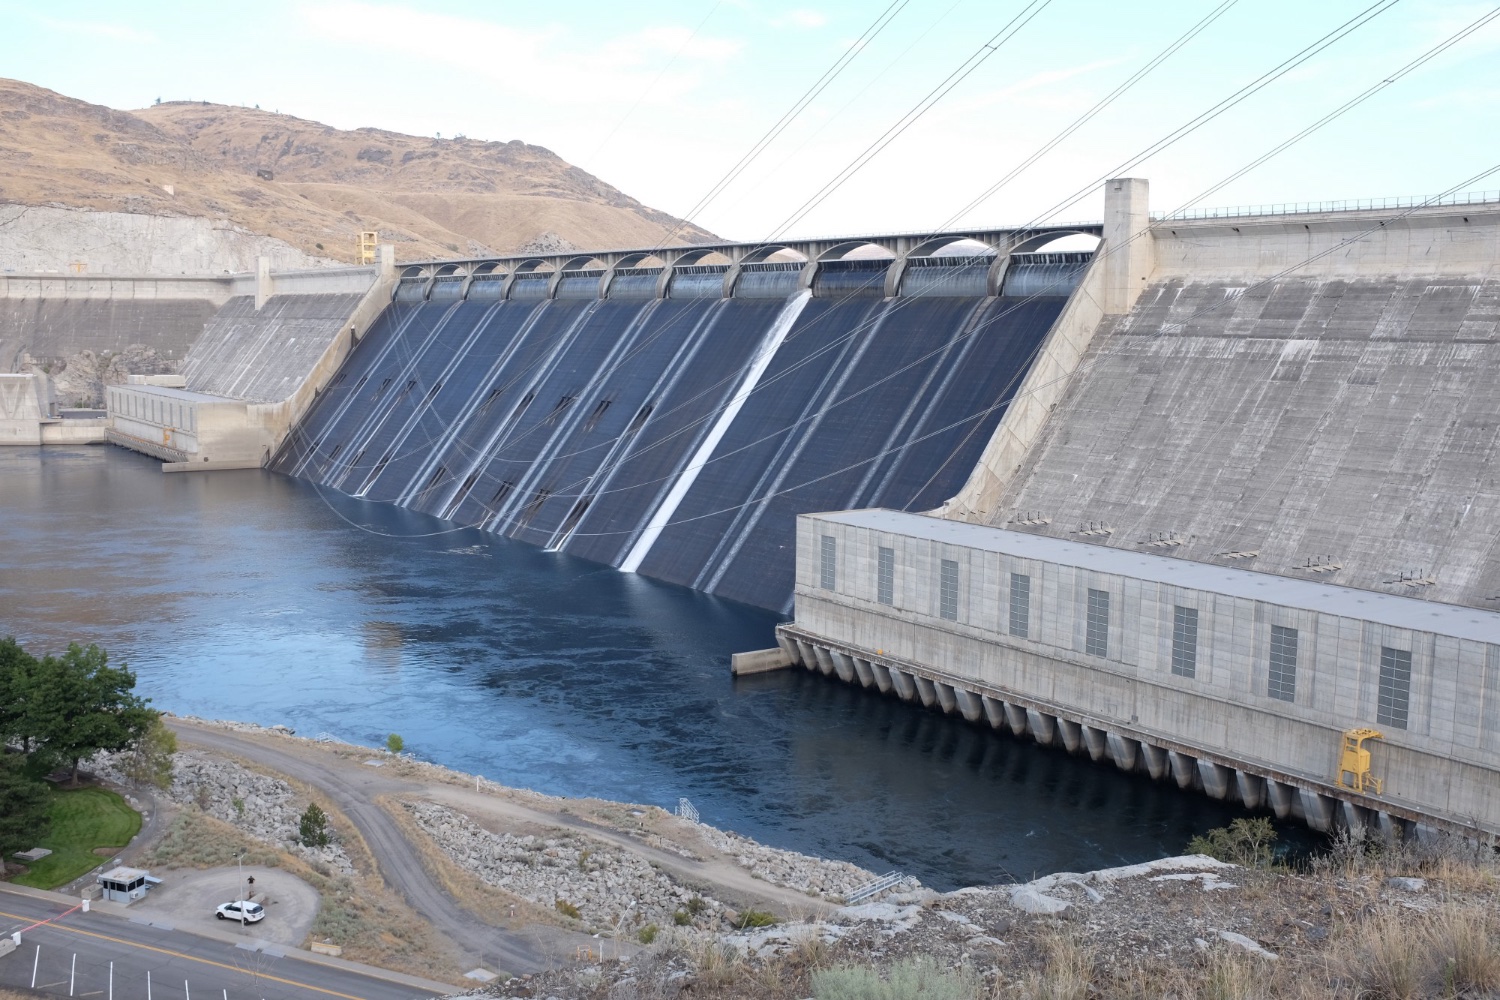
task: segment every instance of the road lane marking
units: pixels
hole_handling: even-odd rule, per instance
[[[79,928],[58,924],[48,924],[51,929],[87,936],[132,948],[138,948],[238,973],[249,974],[241,967],[195,956],[182,952],[127,940]],[[310,990],[350,1000],[367,1000],[365,998],[264,973],[255,973],[257,977],[291,986]],[[11,913],[0,911],[0,916],[16,919],[28,919]]]

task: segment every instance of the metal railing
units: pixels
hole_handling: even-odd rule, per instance
[[[697,823],[701,822],[698,809],[685,797],[679,797],[676,811],[676,815],[693,823]]]
[[[904,873],[897,871],[892,871],[870,882],[856,888],[844,895],[846,903],[852,905],[894,888],[906,880]]]
[[[1160,222],[1241,217],[1398,209],[1496,203],[1500,201],[1500,191],[1476,191],[1431,198],[1411,196],[1298,203],[1286,203],[1194,209],[1189,209],[1165,215],[1152,215],[1152,220]]]

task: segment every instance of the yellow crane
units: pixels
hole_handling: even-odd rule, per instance
[[[1364,747],[1364,741],[1371,739],[1383,739],[1383,733],[1370,728],[1356,728],[1344,732],[1337,785],[1365,794],[1371,788],[1376,795],[1382,794],[1383,782],[1370,774],[1371,758],[1370,751]]]

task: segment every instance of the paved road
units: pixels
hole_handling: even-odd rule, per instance
[[[539,925],[519,933],[485,925],[461,907],[435,882],[421,863],[419,850],[409,843],[397,823],[373,801],[378,795],[421,791],[421,784],[383,776],[378,769],[311,761],[231,732],[171,722],[182,743],[201,746],[251,760],[322,790],[358,829],[375,858],[384,879],[440,934],[464,953],[465,967],[478,966],[481,954],[486,966],[515,974],[547,970],[574,956],[576,944],[591,941],[586,937]]]
[[[239,942],[228,932],[208,937],[105,912],[66,912],[72,903],[36,897],[0,886],[0,938],[22,930],[21,948],[0,959],[0,985],[34,989],[53,995],[104,1000],[258,1000],[415,1000],[451,990],[422,980],[333,960],[316,960],[279,946],[247,938]],[[53,921],[38,927],[31,926],[43,920]]]

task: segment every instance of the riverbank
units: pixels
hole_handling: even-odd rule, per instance
[[[845,906],[843,896],[875,876],[854,866],[770,848],[647,805],[545,796],[370,748],[313,740],[249,724],[173,719],[184,745],[171,797],[188,813],[239,827],[284,852],[298,852],[293,819],[306,801],[326,801],[340,838],[327,854],[297,860],[332,877],[379,879],[442,961],[424,971],[458,983],[475,966],[502,975],[477,991],[490,996],[598,1000],[656,1000],[686,995],[734,1000],[802,1000],[819,992],[814,977],[845,966],[889,976],[892,965],[923,955],[938,973],[963,981],[960,996],[1033,997],[1480,995],[1500,989],[1500,874],[1493,852],[1454,840],[1383,848],[1346,843],[1302,872],[1238,867],[1199,854],[1080,874],[1055,874],[1021,885],[972,887],[942,894],[913,884],[860,905]],[[361,956],[380,965],[402,960],[375,947]],[[484,954],[475,943],[498,936],[511,943]],[[412,888],[423,881],[442,903]]]
[[[364,961],[453,982],[480,968],[499,975],[535,972],[592,957],[634,955],[669,927],[681,933],[719,934],[750,918],[782,922],[821,918],[836,909],[846,893],[876,877],[855,865],[779,850],[675,816],[657,807],[588,799],[566,799],[501,786],[475,776],[353,744],[307,739],[281,727],[169,717],[180,741],[173,783],[160,797],[174,814],[158,839],[135,844],[131,855],[143,863],[201,868],[223,865],[253,839],[255,863],[284,866],[317,889],[323,901],[306,944],[334,945]],[[310,802],[326,811],[334,841],[324,848],[301,844],[299,818]],[[93,768],[106,780],[124,781],[107,756]]]
[[[1244,1000],[1489,997],[1500,995],[1500,890],[1493,854],[1396,851],[1379,854],[1347,849],[1315,872],[1295,873],[1237,867],[1200,855],[1092,872],[1048,876],[1025,885],[897,894],[875,903],[841,909],[823,920],[724,934],[713,940],[675,935],[633,958],[488,985],[478,993],[492,997],[567,1000],[670,1000],[689,996],[716,1000],[893,999],[916,995],[969,1000],[1083,1000],[1087,998]],[[928,992],[911,993],[913,978],[924,978]],[[907,993],[890,982],[905,975]]]

